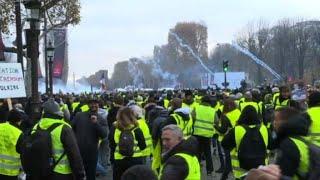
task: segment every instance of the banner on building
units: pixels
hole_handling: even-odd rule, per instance
[[[66,51],[67,45],[67,30],[66,28],[63,28],[59,29],[54,29],[53,32],[54,44],[55,50],[53,62],[53,76],[54,78],[63,79],[64,71],[64,66],[67,66],[66,59],[67,55],[66,57],[67,49]]]

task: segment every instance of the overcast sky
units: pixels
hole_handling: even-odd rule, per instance
[[[101,69],[107,69],[112,73],[115,62],[126,60],[131,57],[137,57],[152,56],[154,45],[164,45],[167,41],[167,35],[170,28],[174,27],[177,22],[188,21],[204,22],[208,28],[208,38],[209,48],[220,42],[230,42],[234,39],[236,34],[244,28],[250,22],[257,21],[262,18],[272,25],[282,18],[293,18],[302,17],[306,19],[318,19],[320,16],[320,0],[81,0],[81,21],[79,25],[69,28],[69,58],[70,76],[74,72],[77,78],[90,75]]]

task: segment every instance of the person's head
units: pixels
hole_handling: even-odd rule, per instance
[[[260,122],[257,111],[254,106],[249,105],[247,106],[243,109],[239,118],[238,123],[240,125],[252,125],[259,124]]]
[[[144,117],[144,113],[145,113],[143,108],[142,108],[137,105],[133,105],[129,106],[132,111],[133,111],[136,118],[138,119]]]
[[[162,134],[161,136],[163,148],[164,152],[166,152],[170,150],[182,141],[183,137],[183,134],[181,129],[176,125],[166,125],[162,130]]]
[[[193,95],[191,90],[187,90],[186,92],[185,90],[185,101],[188,103],[192,103],[193,101]]]
[[[277,109],[275,112],[274,120],[273,123],[273,127],[276,132],[279,132],[283,125],[284,124],[285,124],[292,118],[296,117],[301,113],[296,108],[288,107],[284,107]]]
[[[311,107],[320,106],[320,93],[319,91],[315,91],[311,93],[308,98],[308,103],[309,107]]]
[[[237,108],[236,105],[236,104],[233,99],[229,98],[228,98],[224,100],[224,104],[223,113],[225,114],[232,111]]]
[[[89,99],[89,104],[90,112],[97,113],[99,109],[99,100],[95,99],[91,99],[90,101]]]
[[[182,107],[182,100],[179,98],[173,98],[171,101],[171,105],[173,110],[178,109]]]
[[[116,97],[115,95],[114,102],[115,104],[119,105],[123,105],[124,103],[124,99],[121,95],[117,95]]]
[[[22,120],[22,115],[20,111],[16,109],[12,109],[9,113],[8,118],[8,122],[13,125],[18,126],[20,126],[20,124]]]
[[[58,103],[52,98],[48,99],[43,105],[43,108],[44,114],[52,115],[62,117],[64,117],[64,115],[62,111],[61,112],[60,107]]]
[[[131,127],[133,124],[133,126],[137,126],[137,120],[135,116],[133,111],[128,107],[124,107],[120,108],[116,116],[117,121],[116,122],[116,127],[121,130],[127,129]]]
[[[284,99],[289,99],[291,94],[290,92],[290,88],[287,86],[281,86],[280,89],[280,96]]]
[[[245,101],[252,101],[252,95],[250,91],[247,91],[244,95]]]
[[[212,103],[210,96],[206,95],[201,98],[201,103],[209,105],[213,104]]]
[[[157,177],[151,168],[145,165],[135,165],[126,170],[121,177],[121,180],[157,180]]]

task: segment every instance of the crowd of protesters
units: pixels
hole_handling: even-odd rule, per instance
[[[165,91],[150,91],[114,92],[75,94],[61,93],[50,96],[45,94],[41,96],[41,114],[37,115],[32,114],[31,102],[24,99],[12,99],[12,110],[5,99],[0,104],[0,179],[6,180],[17,179],[84,179],[93,180],[97,177],[110,177],[108,169],[112,170],[112,176],[114,180],[127,179],[153,179],[174,180],[187,179],[193,180],[202,179],[213,179],[215,174],[220,174],[220,179],[234,178],[239,179],[315,179],[320,178],[319,173],[313,169],[320,163],[313,155],[319,155],[320,141],[320,90],[316,87],[300,85],[266,86],[249,89],[226,90],[212,89],[192,89]],[[49,172],[41,174],[35,164],[44,162],[40,160],[45,148],[38,153],[33,149],[33,154],[28,152],[39,136],[43,137],[42,131],[50,132],[50,146],[53,151],[49,153],[53,158],[53,163],[49,163]],[[213,156],[217,156],[220,162],[213,162]]]

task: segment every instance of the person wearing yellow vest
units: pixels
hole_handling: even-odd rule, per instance
[[[284,107],[289,106],[290,102],[291,96],[290,88],[287,86],[282,86],[280,87],[280,91],[279,95],[274,97],[274,102],[273,100],[274,106],[274,108],[277,109],[281,107]]]
[[[119,109],[116,119],[117,119],[113,126],[110,130],[109,138],[109,144],[111,151],[111,156],[110,160],[113,165],[113,180],[120,180],[124,172],[131,167],[136,165],[143,164],[144,159],[141,152],[146,148],[146,142],[143,133],[135,116],[133,111],[128,107],[124,107]],[[132,132],[133,140],[133,153],[131,156],[127,156],[123,153],[121,153],[121,146],[120,148],[121,140],[121,135],[126,131]]]
[[[175,124],[179,127],[180,127],[183,132],[184,136],[187,137],[191,135],[192,133],[193,120],[192,120],[190,108],[184,107],[186,108],[181,107],[182,105],[182,100],[179,98],[174,98],[172,102],[172,110],[170,115],[165,125],[174,124]]]
[[[165,123],[169,116],[169,112],[167,110],[160,106],[158,106],[153,109],[153,110],[150,111],[149,118],[149,122],[153,122],[152,123],[150,126],[150,127],[153,143],[152,161],[152,165],[151,166],[153,171],[155,171],[158,175],[159,171],[161,162],[161,151],[162,147],[161,142],[161,129],[163,128],[163,124]],[[150,117],[153,116],[152,118]]]
[[[130,107],[134,113],[138,123],[139,127],[142,131],[145,139],[146,145],[147,147],[141,153],[142,157],[146,157],[144,158],[150,157],[153,147],[152,140],[149,128],[147,124],[145,119],[144,118],[144,110],[140,107],[137,105],[132,105],[128,107]]]
[[[215,109],[211,106],[211,100],[209,96],[204,96],[201,100],[201,104],[195,108],[196,109],[192,112],[192,116],[194,120],[193,129],[193,134],[197,139],[199,143],[199,150],[198,159],[201,163],[201,158],[203,153],[206,161],[206,165],[207,175],[211,176],[211,175],[213,171],[213,166],[211,152],[211,139],[213,136],[215,132],[214,127],[214,121],[219,117],[217,117]]]
[[[216,131],[220,134],[222,138],[233,128],[237,125],[237,122],[241,114],[240,110],[238,109],[236,104],[234,100],[230,98],[224,100],[224,106],[221,118],[220,119],[219,123],[215,123],[215,127]],[[221,154],[219,153],[220,164],[220,168],[215,172],[219,173],[223,173],[221,177],[221,179],[225,179],[227,178],[229,173],[232,169],[231,168],[231,160],[230,153],[228,150],[224,149],[224,159],[222,153]]]
[[[298,110],[291,107],[283,107],[276,110],[273,125],[275,133],[274,146],[277,150],[276,159],[276,164],[280,166],[281,171],[282,175],[290,177],[294,179],[305,179],[310,169],[309,149],[306,143],[301,139],[308,135],[309,128],[311,121],[309,116],[304,113],[300,113]]]
[[[270,148],[271,136],[266,126],[264,126],[261,122],[255,109],[253,106],[247,106],[241,113],[237,125],[227,133],[221,143],[224,149],[231,152],[231,161],[233,174],[236,179],[240,179],[246,172],[253,168],[257,168],[261,165],[265,165],[267,162],[267,149]],[[253,141],[250,139],[254,137],[257,138]],[[256,143],[249,146],[248,143]],[[246,136],[247,133],[251,133],[250,134]]]
[[[251,92],[249,91],[247,91],[244,96],[245,96],[245,101],[240,103],[239,106],[240,111],[243,111],[244,108],[250,105],[251,106],[253,106],[258,114],[261,115],[262,113],[262,109],[260,107],[259,103],[253,101],[253,97]]]
[[[198,143],[195,137],[191,137],[187,139],[183,139],[183,134],[180,128],[176,125],[166,125],[162,130],[162,134],[161,136],[163,148],[162,161],[159,176],[159,180],[175,179],[178,180],[201,180],[201,173],[200,164],[197,157],[197,153]]]
[[[193,95],[191,90],[187,90],[186,92],[185,90],[185,98],[183,100],[182,107],[186,107],[190,108],[191,111],[193,111],[198,104],[198,103],[194,101]]]
[[[62,179],[64,180],[81,179],[85,179],[85,173],[83,164],[79,149],[73,132],[71,126],[65,122],[64,122],[63,118],[63,114],[60,110],[59,105],[52,99],[50,99],[44,103],[43,106],[44,113],[40,121],[33,128],[31,134],[38,128],[47,129],[54,124],[61,124],[51,131],[52,146],[53,150],[53,155],[56,160],[60,158],[62,159],[59,162],[55,167],[52,174],[48,179],[58,180]],[[33,176],[31,173],[30,177],[32,180]],[[65,153],[65,155],[62,154]]]
[[[309,95],[309,99],[308,102],[309,108],[307,111],[311,119],[311,123],[310,130],[308,137],[309,141],[320,147],[320,92],[316,91]]]
[[[0,168],[0,179],[8,180],[15,179],[17,180],[20,173],[21,165],[20,156],[18,146],[19,143],[22,139],[22,134],[21,130],[13,125],[6,121],[8,109],[7,107],[2,105],[1,107],[0,114]]]

